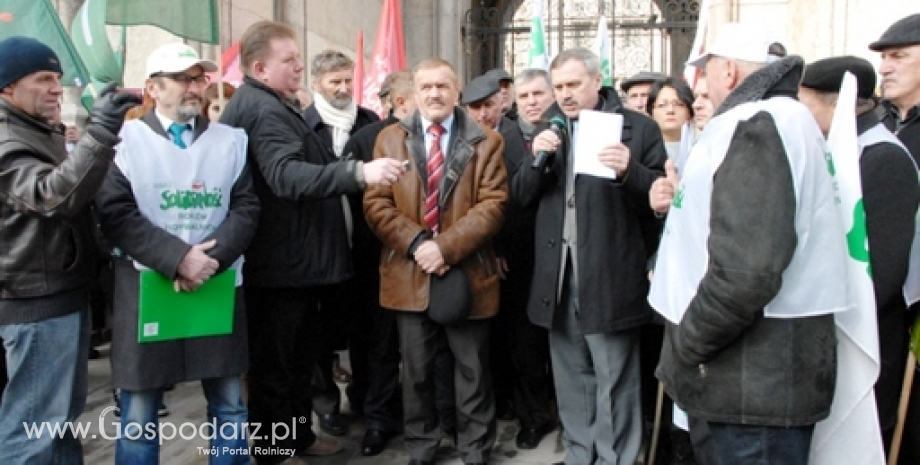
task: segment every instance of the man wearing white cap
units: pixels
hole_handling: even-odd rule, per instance
[[[651,305],[668,320],[657,374],[667,391],[690,416],[707,422],[721,463],[807,464],[814,424],[829,415],[836,380],[836,345],[834,312],[854,307],[846,286],[846,232],[839,217],[823,137],[809,110],[795,99],[803,67],[801,57],[770,58],[771,38],[754,25],[724,24],[708,53],[690,63],[705,69],[710,97],[717,109],[691,153],[678,181],[663,235],[650,294]]]
[[[95,203],[104,234],[120,253],[113,260],[114,288],[112,358],[112,385],[120,389],[121,433],[117,440],[115,464],[157,464],[159,456],[157,413],[165,388],[179,382],[200,379],[208,405],[208,423],[212,423],[210,464],[249,464],[246,426],[249,417],[242,401],[240,375],[248,369],[245,314],[240,290],[242,255],[254,234],[260,208],[246,164],[247,138],[243,130],[209,121],[201,116],[202,94],[207,84],[205,72],[218,70],[214,63],[200,59],[193,49],[179,42],[159,47],[148,57],[145,90],[155,101],[154,109],[136,120],[126,122],[121,131],[122,144]],[[235,273],[235,291],[230,288],[213,291],[233,294],[232,331],[228,334],[143,343],[138,342],[141,274],[153,272],[173,281],[174,293],[192,292],[221,273]]]

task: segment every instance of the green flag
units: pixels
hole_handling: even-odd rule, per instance
[[[219,44],[218,29],[219,23],[216,0],[108,0],[106,23],[116,25],[153,25],[164,29],[178,36],[200,42],[214,44]]]
[[[56,54],[61,63],[64,74],[62,82],[66,86],[80,87],[86,85],[89,80],[89,74],[83,62],[75,49],[58,16],[48,0],[0,0],[0,40],[13,36],[24,36],[33,38],[42,42],[50,47]]]
[[[92,84],[98,90],[107,83],[114,82],[121,86],[123,85],[123,60],[113,49],[107,37],[105,20],[106,16],[107,0],[86,0],[75,16],[71,29],[71,35],[74,46],[82,58],[91,76]],[[81,95],[81,101],[87,111],[91,111],[94,99],[89,86]]]

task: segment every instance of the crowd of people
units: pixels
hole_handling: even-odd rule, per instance
[[[441,441],[450,439],[466,465],[489,463],[499,420],[518,420],[517,449],[536,449],[549,433],[560,428],[566,464],[688,464],[808,464],[816,424],[830,415],[838,376],[836,315],[855,307],[845,264],[857,245],[868,247],[882,365],[875,389],[880,445],[891,455],[912,322],[920,295],[918,209],[920,202],[920,14],[900,19],[868,48],[881,54],[880,81],[869,61],[848,55],[806,63],[754,24],[724,24],[706,53],[687,62],[701,73],[691,88],[683,79],[642,71],[615,88],[603,85],[599,57],[583,47],[560,51],[546,70],[489,71],[462,86],[453,64],[435,57],[388,76],[379,89],[386,118],[354,103],[354,61],[338,50],[323,50],[306,64],[289,25],[264,20],[249,27],[241,38],[242,86],[207,84],[218,67],[185,44],[163,44],[147,57],[143,98],[110,85],[101,90],[82,134],[60,126],[61,64],[49,46],[21,36],[0,41],[0,299],[0,337],[7,383],[0,390],[0,464],[83,463],[77,436],[30,438],[23,423],[75,421],[84,408],[91,325],[89,292],[101,269],[108,270],[112,382],[122,428],[116,444],[116,464],[159,463],[158,417],[164,415],[163,393],[179,382],[200,381],[213,428],[211,464],[304,464],[310,458],[336,455],[349,428],[339,382],[352,412],[365,420],[360,454],[375,457],[401,434],[412,465],[433,465]],[[155,342],[141,315],[150,276],[165,277],[172,293],[221,292],[230,304],[227,331]],[[848,243],[826,141],[836,107],[854,105],[867,245]],[[920,463],[920,402],[912,402],[902,435],[899,463]],[[619,139],[591,151],[590,111],[616,122]],[[842,101],[839,92],[847,72],[858,81],[856,102]],[[253,424],[293,427],[284,437],[251,433]],[[586,156],[599,163],[604,174],[585,174],[577,160]],[[351,373],[344,372],[335,358],[347,348]]]

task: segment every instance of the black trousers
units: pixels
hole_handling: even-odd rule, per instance
[[[332,376],[332,370],[336,351],[348,349],[351,363],[352,385],[361,385],[360,392],[356,392],[356,397],[349,396],[352,405],[363,405],[363,398],[367,383],[367,341],[370,331],[369,310],[367,306],[366,287],[358,279],[353,278],[345,282],[325,287],[319,295],[319,306],[318,325],[324,329],[319,335],[316,373],[314,373],[312,402],[314,411],[319,415],[338,414],[341,407],[341,393]]]
[[[319,295],[324,289],[316,287],[294,288],[264,288],[246,286],[245,293],[249,329],[250,359],[249,386],[249,422],[260,425],[258,432],[251,425],[250,432],[254,436],[254,446],[263,448],[306,450],[317,439],[311,428],[311,383],[318,348],[317,341],[322,330],[317,323]],[[295,428],[284,438],[272,438],[272,426],[282,424]],[[260,465],[277,463],[288,457],[277,455],[260,455],[255,457]],[[279,437],[284,432],[279,428]]]
[[[552,420],[550,409],[552,394],[552,385],[547,330],[532,324],[527,315],[526,309],[529,287],[529,282],[522,287],[509,276],[509,280],[503,281],[501,292],[501,306],[499,314],[493,319],[491,330],[491,360],[496,403],[513,402],[515,414],[519,420],[522,428],[539,428],[549,424]]]

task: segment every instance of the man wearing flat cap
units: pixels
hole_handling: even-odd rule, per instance
[[[626,98],[626,107],[647,115],[646,107],[649,91],[653,83],[656,81],[664,79],[668,77],[662,73],[646,71],[641,71],[622,82],[620,87]]]
[[[882,122],[904,144],[916,161],[920,162],[920,14],[913,14],[896,21],[885,31],[877,41],[870,44],[868,48],[881,54],[881,61],[878,70],[882,100],[881,107]],[[920,383],[914,383],[908,410],[901,455],[901,463],[920,463],[920,402],[915,401],[920,398]],[[917,316],[920,305],[909,301],[920,298],[920,286],[915,285],[909,298],[908,324],[912,323]],[[920,262],[920,252],[915,247],[912,251],[911,264]]]
[[[491,362],[497,414],[500,419],[511,419],[517,416],[522,427],[515,439],[519,449],[532,449],[537,447],[544,436],[555,428],[548,415],[540,415],[545,407],[547,386],[546,363],[533,365],[538,344],[546,341],[546,333],[541,331],[528,320],[526,308],[534,262],[533,253],[536,205],[524,206],[520,198],[512,194],[505,212],[505,221],[495,240],[498,266],[501,276],[500,311],[491,327]],[[527,150],[521,125],[507,117],[502,117],[500,109],[501,98],[498,84],[486,74],[471,81],[464,90],[462,103],[473,118],[485,127],[499,131],[505,142],[503,156],[511,189],[515,174],[519,169],[529,169]],[[544,405],[534,405],[534,392],[544,394]],[[529,386],[524,383],[535,378],[544,382],[543,386]],[[543,375],[525,372],[530,369],[543,370]],[[539,340],[534,342],[534,333]]]
[[[471,117],[484,127],[497,131],[502,120],[502,111],[503,99],[498,82],[487,75],[482,75],[469,82],[462,92],[462,97],[460,104],[465,106]]]
[[[844,74],[849,71],[856,77],[858,84],[856,107],[858,140],[861,151],[860,172],[872,273],[876,302],[881,362],[881,370],[875,389],[880,425],[887,451],[894,430],[908,344],[907,304],[903,290],[908,274],[910,252],[915,235],[915,221],[920,195],[917,172],[909,153],[897,138],[880,123],[873,98],[876,81],[875,70],[867,60],[852,56],[843,56],[819,60],[807,66],[803,75],[798,96],[801,102],[810,109],[824,134],[828,133],[838,101],[838,94]]]
[[[87,385],[87,359],[90,331],[88,289],[98,270],[91,203],[110,166],[126,111],[141,102],[129,93],[115,92],[115,84],[104,87],[95,103],[89,125],[69,157],[65,150],[64,137],[53,124],[63,92],[61,63],[53,49],[34,39],[16,36],[0,41],[0,245],[0,336],[5,346],[6,368],[9,378],[0,406],[0,464],[83,463],[81,441],[72,435],[29,437],[23,425],[49,425],[66,431],[65,422],[75,421],[84,408]]]
[[[513,121],[517,121],[517,109],[514,97],[514,81],[511,75],[505,69],[497,68],[487,72],[484,76],[496,81],[500,88],[499,92],[501,96],[501,110],[504,115]]]
[[[907,147],[916,160],[920,160],[920,14],[914,14],[897,21],[884,32],[879,40],[868,45],[871,50],[881,53],[881,63],[877,73],[881,76],[880,88],[883,100],[883,122]]]

